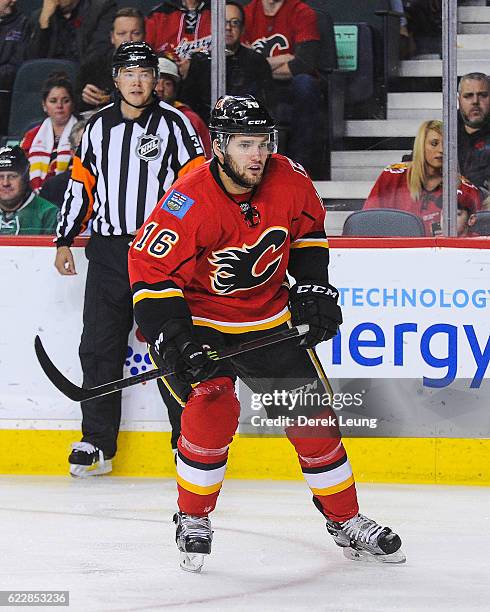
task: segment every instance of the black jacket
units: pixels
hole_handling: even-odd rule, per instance
[[[40,9],[32,14],[32,24],[33,32],[29,47],[29,58],[48,58],[65,59],[80,62],[85,60],[93,54],[102,53],[111,49],[110,33],[117,6],[115,0],[80,0],[69,20],[65,19],[59,9],[52,16],[47,29],[41,30],[39,23]]]
[[[469,135],[464,128],[463,122],[459,116],[458,121],[458,157],[460,169],[460,173],[481,190],[485,197],[490,190],[490,121],[479,130]]]
[[[28,19],[21,13],[14,11],[12,14],[0,19],[0,89],[11,89],[14,81],[16,72],[21,63],[26,59],[27,46],[30,33],[30,29]]]
[[[251,94],[261,100],[264,104],[268,105],[268,93],[272,85],[272,77],[270,67],[266,59],[255,51],[241,45],[235,54],[226,56],[226,93],[230,95],[240,95]],[[187,78],[182,82],[179,99],[190,106],[207,124],[210,114],[210,99],[211,95],[210,88],[211,59],[208,54],[196,53],[192,56]]]

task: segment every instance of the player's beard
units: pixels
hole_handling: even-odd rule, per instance
[[[262,168],[262,172],[254,177],[247,176],[245,172],[241,171],[240,167],[234,162],[231,156],[227,152],[224,155],[224,164],[239,178],[243,185],[251,188],[251,189],[260,183],[263,177],[264,167]]]

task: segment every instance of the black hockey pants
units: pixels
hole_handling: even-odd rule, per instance
[[[129,284],[127,255],[132,236],[119,236],[107,237],[93,234],[86,248],[86,255],[89,261],[84,302],[83,321],[83,329],[79,352],[83,374],[83,386],[87,388],[103,384],[122,377],[124,364],[127,354],[128,336],[133,324],[132,298]],[[83,441],[89,442],[102,449],[107,458],[113,457],[117,449],[117,440],[121,416],[121,393],[119,392],[82,403],[82,425]],[[177,439],[180,432],[180,406],[170,395],[166,389],[160,389],[163,399],[168,408],[172,427],[176,429],[173,437]]]

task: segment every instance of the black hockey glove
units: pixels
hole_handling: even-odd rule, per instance
[[[211,378],[216,369],[217,364],[207,356],[207,352],[194,337],[193,324],[186,319],[172,319],[165,324],[154,344],[154,349],[169,369],[176,372],[176,377],[182,381],[189,384],[199,382]]]
[[[336,288],[321,281],[303,281],[291,288],[289,298],[293,325],[306,324],[310,326],[309,332],[301,339],[300,346],[307,348],[312,348],[321,342],[332,338],[337,334],[339,326],[342,322],[341,308],[337,305],[338,293]]]

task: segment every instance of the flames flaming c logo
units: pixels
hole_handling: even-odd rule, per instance
[[[278,268],[283,256],[281,249],[285,243],[288,233],[285,227],[272,227],[262,233],[255,243],[250,246],[245,244],[241,247],[229,247],[212,253],[208,260],[215,269],[210,276],[211,286],[214,292],[222,295],[229,294],[254,288],[263,284],[271,278]],[[267,261],[266,254],[270,255],[271,259]]]

